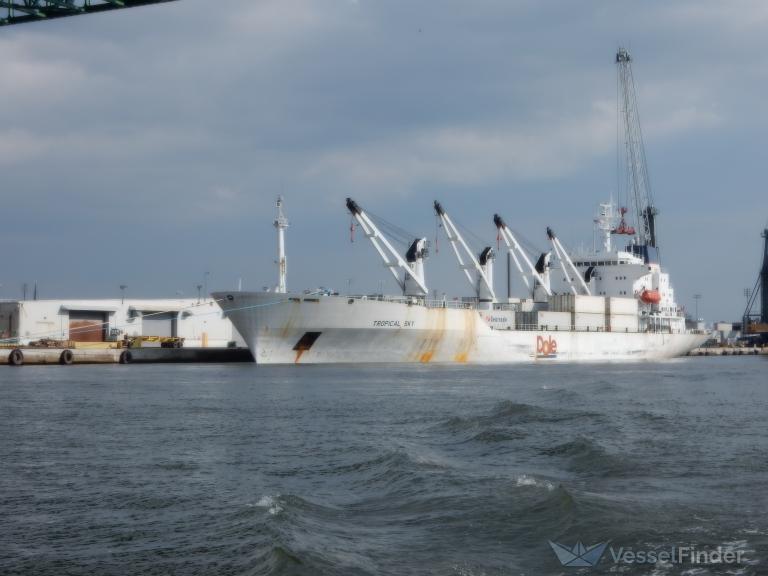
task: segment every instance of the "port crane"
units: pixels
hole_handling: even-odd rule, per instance
[[[495,257],[493,250],[490,246],[485,247],[476,258],[454,223],[438,201],[434,201],[434,208],[458,261],[460,268],[475,291],[479,302],[496,302],[496,297],[493,285],[493,264]]]
[[[619,139],[618,160],[619,172],[617,176],[621,199],[634,208],[635,226],[628,225],[625,221],[626,208],[621,208],[621,224],[613,230],[613,234],[623,234],[635,237],[636,243],[641,246],[657,248],[656,224],[655,219],[658,212],[654,205],[637,102],[637,96],[632,69],[632,57],[626,49],[620,48],[616,55],[619,94],[617,115]],[[643,254],[648,261],[648,249]],[[623,152],[624,162],[619,161]]]
[[[550,286],[548,269],[549,265],[550,253],[543,253],[538,260],[536,266],[532,263],[512,232],[507,226],[502,217],[498,214],[494,214],[494,222],[500,235],[504,241],[513,260],[527,288],[533,291],[535,296],[536,288],[541,287],[548,297],[553,295]],[[529,281],[528,274],[534,278],[534,283],[533,290]],[[527,273],[524,269],[520,260],[524,262],[527,268]]]
[[[762,266],[755,283],[754,287],[751,291],[747,290],[748,299],[746,308],[743,317],[743,324],[742,328],[744,334],[762,334],[763,340],[768,340],[768,228],[765,228],[761,235],[764,240]],[[760,304],[760,311],[757,312],[758,301]]]
[[[392,245],[371,219],[353,199],[347,197],[346,202],[347,208],[381,257],[385,266],[389,269],[405,296],[424,297],[428,294],[425,278],[423,261],[428,253],[428,244],[426,238],[418,238],[414,240],[403,258]],[[403,273],[402,278],[399,272],[401,269]]]

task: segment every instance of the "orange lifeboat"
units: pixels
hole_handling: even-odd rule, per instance
[[[661,296],[658,290],[646,290],[641,291],[640,300],[645,303],[650,304],[658,304],[661,300]]]

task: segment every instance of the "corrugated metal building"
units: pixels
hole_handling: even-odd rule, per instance
[[[122,339],[125,335],[132,336],[171,336],[184,338],[186,347],[200,346],[225,347],[234,342],[239,346],[245,346],[245,342],[228,319],[223,317],[221,309],[212,299],[97,299],[93,300],[54,300],[0,301],[0,339],[24,344],[44,338],[85,342],[96,342]]]

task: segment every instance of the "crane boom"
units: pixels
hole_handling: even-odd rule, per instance
[[[537,270],[528,257],[513,234],[506,225],[503,219],[499,214],[494,214],[494,222],[514,260],[519,271],[527,287],[530,289],[530,284],[517,256],[518,255],[522,258],[526,265],[531,276],[537,280],[540,286],[544,289],[548,296],[552,295],[549,285]]]
[[[551,228],[547,227],[547,235],[551,242],[557,257],[561,264],[565,273],[565,278],[571,289],[574,295],[578,295],[578,290],[574,282],[571,277],[571,273],[578,279],[581,286],[587,295],[591,295],[591,292],[580,272],[573,263],[570,257],[564,247]]]
[[[459,265],[472,287],[476,290],[478,299],[497,301],[492,281],[485,269],[471,251],[456,226],[438,201],[434,201],[434,210],[440,219],[458,261]],[[487,267],[492,257],[492,250],[485,248],[481,254],[485,260]],[[462,254],[462,249],[471,265],[465,264]],[[470,270],[475,272],[475,278]]]
[[[347,198],[346,203],[347,208],[363,230],[365,235],[371,242],[381,257],[386,267],[390,270],[403,293],[409,296],[427,296],[428,290],[424,278],[423,269],[420,265],[426,239],[417,239],[409,250],[409,254],[413,252],[413,265],[409,264],[394,248],[370,218],[354,200]],[[415,283],[416,287],[412,294],[408,287]],[[404,273],[402,279],[397,270],[402,269]]]

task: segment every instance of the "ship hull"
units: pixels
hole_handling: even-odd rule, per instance
[[[262,292],[234,292],[213,294],[223,310],[246,341],[257,364],[381,363],[508,363],[533,362],[589,362],[655,360],[682,356],[703,342],[707,336],[692,333],[525,330],[503,330],[491,328],[484,318],[484,312],[474,309],[427,307],[422,305],[335,296],[308,296]]]

